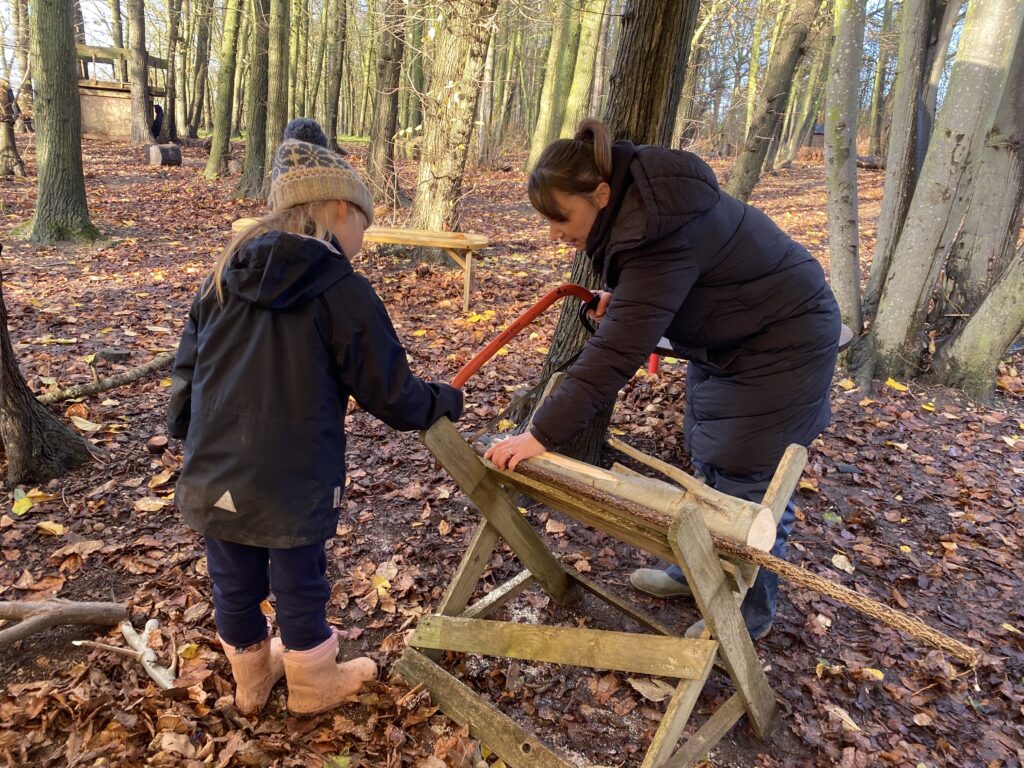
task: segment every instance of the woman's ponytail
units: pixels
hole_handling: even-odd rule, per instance
[[[612,170],[611,140],[610,132],[605,124],[596,118],[586,118],[580,124],[573,139],[577,141],[592,145],[592,152],[594,165],[602,177],[609,180]]]
[[[565,214],[552,194],[555,190],[565,194],[590,195],[603,182],[609,182],[612,174],[612,144],[609,129],[597,118],[586,118],[581,122],[573,139],[559,139],[544,149],[528,180],[528,194],[533,207],[547,218],[557,221],[565,221]]]

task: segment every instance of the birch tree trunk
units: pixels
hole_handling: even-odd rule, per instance
[[[883,375],[903,375],[917,371],[923,346],[924,322],[939,271],[944,265],[948,243],[942,241],[952,219],[964,213],[958,204],[975,181],[970,175],[991,126],[1007,76],[1024,16],[1024,0],[970,0],[959,49],[965,54],[956,58],[947,93],[920,177],[882,291],[878,311],[868,339],[870,356],[864,365],[873,365],[872,373]]]
[[[862,0],[836,0],[834,12],[834,37],[826,95],[825,140],[825,165],[828,193],[828,209],[831,283],[839,305],[843,322],[859,334],[863,326],[860,299],[860,278],[856,149],[860,65],[863,57],[865,14]]]
[[[730,176],[727,188],[729,194],[741,200],[746,201],[760,177],[761,171],[770,142],[775,133],[777,124],[785,113],[792,80],[803,51],[804,43],[819,9],[819,0],[794,0],[791,14],[783,32],[770,57],[763,91],[764,95]]]
[[[241,0],[227,0],[224,11],[224,22],[214,119],[214,130],[209,158],[205,170],[205,176],[211,180],[226,172],[230,151],[230,141],[235,78],[236,50],[238,43],[239,21]]]

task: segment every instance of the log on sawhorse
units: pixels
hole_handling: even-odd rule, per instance
[[[568,768],[572,763],[445,671],[436,661],[443,650],[670,677],[680,680],[642,763],[643,768],[683,768],[696,765],[745,713],[758,737],[766,738],[776,724],[777,710],[775,700],[737,606],[755,573],[718,556],[710,532],[767,548],[764,525],[776,522],[796,484],[807,457],[804,448],[790,447],[762,504],[741,501],[694,482],[680,487],[648,478],[630,478],[551,454],[524,463],[517,472],[502,471],[483,461],[446,418],[423,434],[423,441],[477,508],[483,517],[435,615],[423,618],[395,670],[408,681],[425,686],[443,712],[464,726],[512,768]],[[686,577],[708,629],[701,639],[681,638],[636,607],[562,564],[509,498],[509,491],[521,492],[574,519],[639,548],[677,563]],[[655,634],[530,625],[488,620],[487,616],[535,584],[559,604],[569,605],[585,590]],[[705,682],[716,664],[730,676],[736,693],[715,711],[682,745],[678,746]],[[501,538],[514,552],[526,569],[470,604],[483,572]]]

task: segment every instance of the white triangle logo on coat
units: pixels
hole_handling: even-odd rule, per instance
[[[233,513],[237,513],[230,491],[225,491],[223,495],[215,502],[214,507],[222,509]]]

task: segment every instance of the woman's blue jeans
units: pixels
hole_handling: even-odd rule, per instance
[[[747,593],[741,605],[741,614],[751,635],[755,637],[766,631],[771,625],[775,616],[778,587],[778,575],[764,568],[760,568],[754,583]],[[760,503],[775,472],[770,471],[741,476],[729,475],[708,464],[694,462],[695,467],[703,476],[709,486],[728,495]],[[787,551],[787,541],[795,522],[794,504],[791,498],[778,524],[776,542],[770,552],[773,556],[784,559]],[[685,584],[685,578],[678,566],[673,563],[665,572],[673,578]]]

